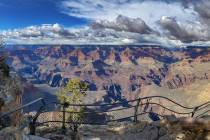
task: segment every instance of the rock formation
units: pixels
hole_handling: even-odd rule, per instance
[[[123,46],[101,45],[102,46],[92,45],[87,45],[75,46],[69,45],[61,46],[40,46],[31,48],[27,46],[23,49],[11,50],[9,53],[9,64],[13,70],[20,74],[25,80],[34,84],[47,84],[52,87],[58,87],[63,85],[71,78],[79,78],[95,86],[94,90],[97,92],[104,91],[108,93],[107,89],[104,87],[111,86],[114,82],[121,87],[121,96],[127,99],[133,99],[148,91],[144,91],[144,87],[151,86],[155,86],[166,89],[164,91],[178,90],[184,88],[186,88],[194,83],[199,83],[203,81],[208,81],[210,77],[210,49],[206,48],[198,48],[194,47],[192,48],[172,49],[161,47],[140,46],[136,45]]]
[[[20,81],[21,81],[18,77],[13,74],[7,75],[4,74],[4,70],[1,69],[0,72],[0,107],[0,111],[1,115],[7,112],[12,110],[13,109],[22,105],[22,90]],[[9,124],[16,125],[20,122],[21,116],[21,112],[18,112],[10,116],[5,117],[7,118],[6,120],[8,121],[2,120],[1,121],[1,126],[4,127],[4,126]],[[6,65],[6,64],[2,62],[0,65]]]

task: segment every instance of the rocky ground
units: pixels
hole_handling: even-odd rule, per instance
[[[82,140],[140,140],[210,140],[210,120],[209,116],[201,119],[195,120],[187,118],[180,118],[178,119],[173,116],[165,116],[165,119],[155,122],[150,123],[141,121],[137,123],[128,122],[120,123],[112,123],[108,125],[104,126],[88,125],[84,125],[79,128],[79,131],[75,137],[74,136],[75,140],[79,139]],[[42,128],[38,130],[37,136],[30,136],[23,133],[11,127],[5,129],[0,132],[0,138],[4,137],[5,138],[10,137],[12,138],[7,140],[19,140],[18,137],[20,137],[24,140],[72,140],[72,132],[67,130],[66,135],[63,134],[60,128]],[[8,139],[3,139],[6,140]]]

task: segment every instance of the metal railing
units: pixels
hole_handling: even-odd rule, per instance
[[[11,115],[17,115],[16,113],[22,113],[23,115],[23,111],[24,109],[33,105],[40,102],[41,104],[40,108],[38,109],[36,115],[31,119],[33,123],[34,120],[35,122],[35,117],[38,117],[39,113],[41,113],[45,107],[46,105],[45,100],[43,98],[39,98],[37,99],[32,101],[26,104],[16,108],[5,113],[0,115],[0,124],[3,128],[6,127],[8,127],[3,124],[3,123],[7,123],[9,122],[4,122],[6,117],[6,119],[7,119],[11,117]],[[31,121],[29,125],[31,126]],[[16,117],[18,116],[14,116]],[[32,130],[31,128],[30,130]]]
[[[21,111],[27,107],[28,107],[36,103],[41,102],[43,107],[46,106],[45,100],[43,98],[39,98],[37,99],[32,101],[28,103],[17,108],[7,112],[1,115],[0,114],[0,118],[2,118],[6,116],[10,116],[9,115],[19,111]]]
[[[209,113],[210,111],[208,108],[210,105],[210,101],[203,104],[197,106],[191,107],[184,106],[178,103],[173,100],[163,96],[151,96],[147,97],[144,97],[133,100],[122,102],[111,103],[97,104],[65,104],[65,105],[53,102],[54,105],[58,105],[62,106],[56,111],[50,111],[46,110],[40,113],[38,117],[35,126],[53,125],[60,124],[63,129],[65,129],[66,124],[80,124],[101,125],[105,125],[111,122],[120,121],[130,120],[138,123],[138,117],[147,114],[153,120],[158,120],[168,114],[169,115],[174,114],[172,115],[197,118],[201,117],[204,115]],[[81,113],[83,113],[85,117],[82,121],[70,120],[67,119],[69,115],[79,114],[82,112],[70,111],[65,110],[69,107],[84,107],[87,109]],[[154,99],[163,100],[164,104],[158,102],[157,100],[153,101]],[[172,107],[177,107],[180,109],[171,109],[169,104],[172,104]],[[163,108],[164,112],[159,111]],[[126,103],[127,107],[123,107]],[[166,105],[166,101],[168,104]],[[156,110],[153,108],[157,108]],[[176,111],[181,110],[183,111]],[[92,115],[92,120],[91,118]]]
[[[175,115],[178,117],[182,116],[187,117],[199,118],[205,115],[210,113],[210,101],[197,106],[191,107],[184,106],[180,104],[173,100],[163,96],[150,96],[148,97],[144,97],[133,100],[128,101],[111,103],[95,104],[60,104],[55,102],[46,104],[44,99],[40,98],[18,108],[4,114],[0,116],[0,118],[4,117],[21,110],[26,107],[41,101],[42,105],[32,119],[29,126],[30,128],[30,134],[35,134],[37,127],[42,126],[47,126],[52,125],[61,126],[62,129],[65,130],[67,125],[76,124],[104,125],[109,124],[107,123],[118,121],[116,122],[126,121],[130,121],[137,122],[142,118],[138,118],[147,114],[147,116],[154,121],[159,120],[166,115]],[[66,111],[70,107],[83,107],[85,108],[83,112],[84,117],[81,121],[75,120],[68,120],[68,117],[76,114],[80,114],[82,112],[72,111]],[[48,108],[49,105],[54,105],[58,107],[52,111],[49,111]]]

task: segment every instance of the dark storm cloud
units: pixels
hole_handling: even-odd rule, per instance
[[[183,42],[185,42],[189,43],[195,41],[207,41],[209,38],[209,33],[207,28],[206,30],[206,27],[201,25],[201,24],[190,23],[184,24],[177,22],[176,19],[169,17],[162,17],[160,21],[160,24],[163,28],[164,29],[168,31],[170,35]]]
[[[200,16],[203,20],[208,22],[209,24],[210,22],[209,23],[210,19],[210,1],[208,0],[200,0],[199,2],[198,0],[195,4],[195,9],[199,14]]]
[[[119,15],[116,19],[116,20],[112,22],[105,20],[103,20],[96,22],[93,23],[92,26],[93,29],[106,29],[106,28],[115,30],[116,31],[121,31],[137,33],[142,34],[147,34],[154,33],[154,32],[142,19],[138,18],[130,18],[125,16]]]

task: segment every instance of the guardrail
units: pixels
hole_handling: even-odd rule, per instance
[[[101,125],[105,125],[111,122],[117,121],[119,122],[129,120],[134,122],[138,122],[139,118],[143,115],[148,114],[148,117],[154,121],[159,120],[166,115],[170,115],[173,114],[177,116],[181,116],[197,118],[204,116],[210,112],[209,105],[210,107],[210,101],[197,106],[191,107],[184,106],[180,104],[173,100],[163,96],[150,96],[148,97],[144,97],[133,100],[122,102],[98,104],[60,104],[55,102],[47,104],[45,102],[42,98],[36,100],[11,111],[0,116],[0,118],[9,115],[22,109],[26,107],[41,101],[43,105],[39,109],[32,119],[29,126],[30,128],[30,134],[35,135],[36,129],[37,127],[47,125],[60,125],[64,133],[66,129],[66,125],[70,124],[76,125],[80,124]],[[83,107],[86,109],[82,112],[85,117],[82,121],[72,120],[67,120],[70,115],[80,114],[81,112],[73,111],[69,111],[65,110],[69,107]],[[54,109],[52,112],[47,109],[49,105],[56,105],[58,109]],[[175,110],[174,107],[179,108]],[[164,101],[163,104],[160,100]],[[178,111],[183,110],[185,111]]]
[[[40,102],[41,104],[40,108],[37,110],[37,112],[34,118],[31,119],[34,121],[35,121],[35,117],[37,117],[39,114],[40,113],[42,112],[46,105],[45,101],[43,98],[39,98],[37,99],[32,101],[26,104],[16,108],[17,109],[14,109],[5,113],[0,115],[0,123],[2,126],[3,127],[8,127],[3,124],[2,125],[2,120],[3,122],[6,117],[6,119],[12,117],[9,115],[16,115],[16,113],[23,113],[23,110],[28,107],[30,107],[30,106]],[[33,124],[31,123],[31,121],[29,125]],[[3,123],[5,123],[4,121]]]
[[[178,103],[173,100],[166,97],[160,96],[150,96],[148,97],[139,98],[137,99],[123,102],[119,102],[108,104],[110,103],[102,104],[60,104],[55,102],[50,104],[59,105],[61,106],[59,110],[55,111],[47,111],[47,110],[40,113],[36,120],[35,127],[42,126],[46,125],[46,124],[50,125],[61,124],[62,129],[65,131],[66,127],[66,124],[80,124],[101,125],[105,125],[111,122],[117,121],[121,121],[130,120],[134,122],[138,122],[138,117],[143,115],[148,114],[149,118],[153,120],[154,121],[158,120],[165,115],[170,114],[175,114],[173,115],[192,117],[196,118],[201,117],[206,114],[210,112],[210,108],[209,110],[207,109],[210,105],[210,101],[200,105],[194,107],[190,107],[184,106]],[[71,111],[67,111],[65,110],[69,107],[85,107],[86,109],[83,113],[86,117],[87,118],[81,121],[71,120],[67,119],[69,115],[72,115],[81,113],[82,112]],[[155,99],[161,99],[165,102],[167,102],[179,108],[185,110],[183,111],[177,111],[168,107],[167,106],[157,102],[158,101],[151,101]],[[163,112],[169,112],[167,113],[160,113],[161,108],[162,109],[166,111]],[[126,104],[129,106],[124,107],[122,106]],[[158,106],[158,109],[153,109]],[[124,114],[122,113],[124,110]],[[92,115],[92,119],[90,119],[91,117]]]
[[[46,106],[45,100],[43,98],[39,98],[37,99],[32,101],[26,104],[15,109],[5,113],[1,115],[0,114],[0,118],[2,118],[6,116],[10,116],[9,115],[22,110],[25,108],[30,106],[36,103],[40,102],[44,105],[41,106]]]

